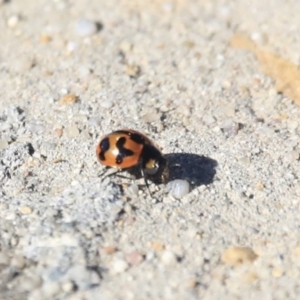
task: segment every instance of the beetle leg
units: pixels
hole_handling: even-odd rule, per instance
[[[103,181],[106,177],[109,177],[115,174],[116,174],[121,171],[121,170],[117,168],[105,167],[103,171],[98,174],[98,177],[101,177]]]
[[[147,174],[144,169],[145,168],[141,168],[141,172],[144,179],[145,184],[151,197],[152,197],[152,193],[151,193],[147,179]]]

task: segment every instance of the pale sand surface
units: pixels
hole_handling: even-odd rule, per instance
[[[231,47],[230,40],[237,32],[249,37],[256,43],[297,65],[300,61],[300,1],[236,0],[197,1],[75,0],[1,0],[0,6],[0,299],[59,299],[77,300],[112,299],[217,299],[300,299],[300,215],[299,108],[294,102],[276,91],[273,79],[264,74],[255,56],[249,51]],[[149,185],[154,197],[149,194],[142,181],[111,177],[102,182],[98,175],[102,168],[95,158],[95,146],[102,135],[119,128],[133,128],[146,133],[163,151],[174,165],[175,178],[192,179],[195,184],[190,194],[176,200],[165,191],[165,185]]]

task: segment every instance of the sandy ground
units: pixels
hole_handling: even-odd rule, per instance
[[[300,109],[289,95],[289,85],[276,85],[282,67],[269,74],[256,51],[231,46],[232,37],[240,35],[298,67],[300,60],[300,2],[296,0],[228,0],[204,1],[80,0],[1,0],[0,5],[0,75],[1,79],[0,126],[0,299],[66,299],[70,300],[93,299],[299,299],[300,285],[299,176],[299,123]],[[173,178],[185,179],[193,183],[191,192],[177,200],[166,191],[165,184],[151,184],[152,198],[143,185],[143,181],[112,177],[101,180],[98,175],[104,168],[96,161],[95,148],[100,136],[120,128],[132,128],[146,133],[163,151],[173,167]]]

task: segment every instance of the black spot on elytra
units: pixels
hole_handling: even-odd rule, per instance
[[[124,137],[120,137],[116,144],[116,145],[119,151],[119,153],[116,158],[116,164],[120,164],[122,163],[124,158],[128,156],[132,156],[134,153],[133,151],[128,149],[124,148],[124,144],[126,143],[126,138]]]
[[[101,142],[99,146],[100,146],[101,152],[100,150],[99,158],[101,161],[105,161],[105,154],[109,149],[110,147],[109,138],[104,138]]]
[[[143,136],[138,134],[132,133],[127,134],[130,136],[130,139],[139,144],[145,144],[145,140]]]
[[[121,134],[129,136],[129,138],[138,144],[145,144],[145,140],[143,136],[143,135],[137,133],[133,133],[129,131],[124,130],[120,130],[113,133],[120,134]]]

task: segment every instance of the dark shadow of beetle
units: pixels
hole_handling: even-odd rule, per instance
[[[202,156],[196,154],[182,153],[172,153],[164,155],[167,160],[168,164],[169,173],[168,182],[172,180],[179,179],[185,180],[189,182],[191,186],[191,190],[202,185],[207,185],[213,182],[214,177],[216,173],[217,161],[208,157]]]
[[[196,154],[182,153],[172,153],[163,155],[167,161],[167,169],[168,175],[163,177],[163,173],[167,170],[163,169],[155,175],[147,175],[147,179],[157,184],[166,184],[171,181],[177,179],[187,180],[190,184],[190,191],[202,185],[207,185],[213,182],[214,177],[216,173],[216,168],[218,165],[217,161],[208,157],[202,156]],[[126,170],[131,174],[133,174],[137,178],[141,178],[140,167],[136,167]],[[165,178],[164,180],[161,178]]]

